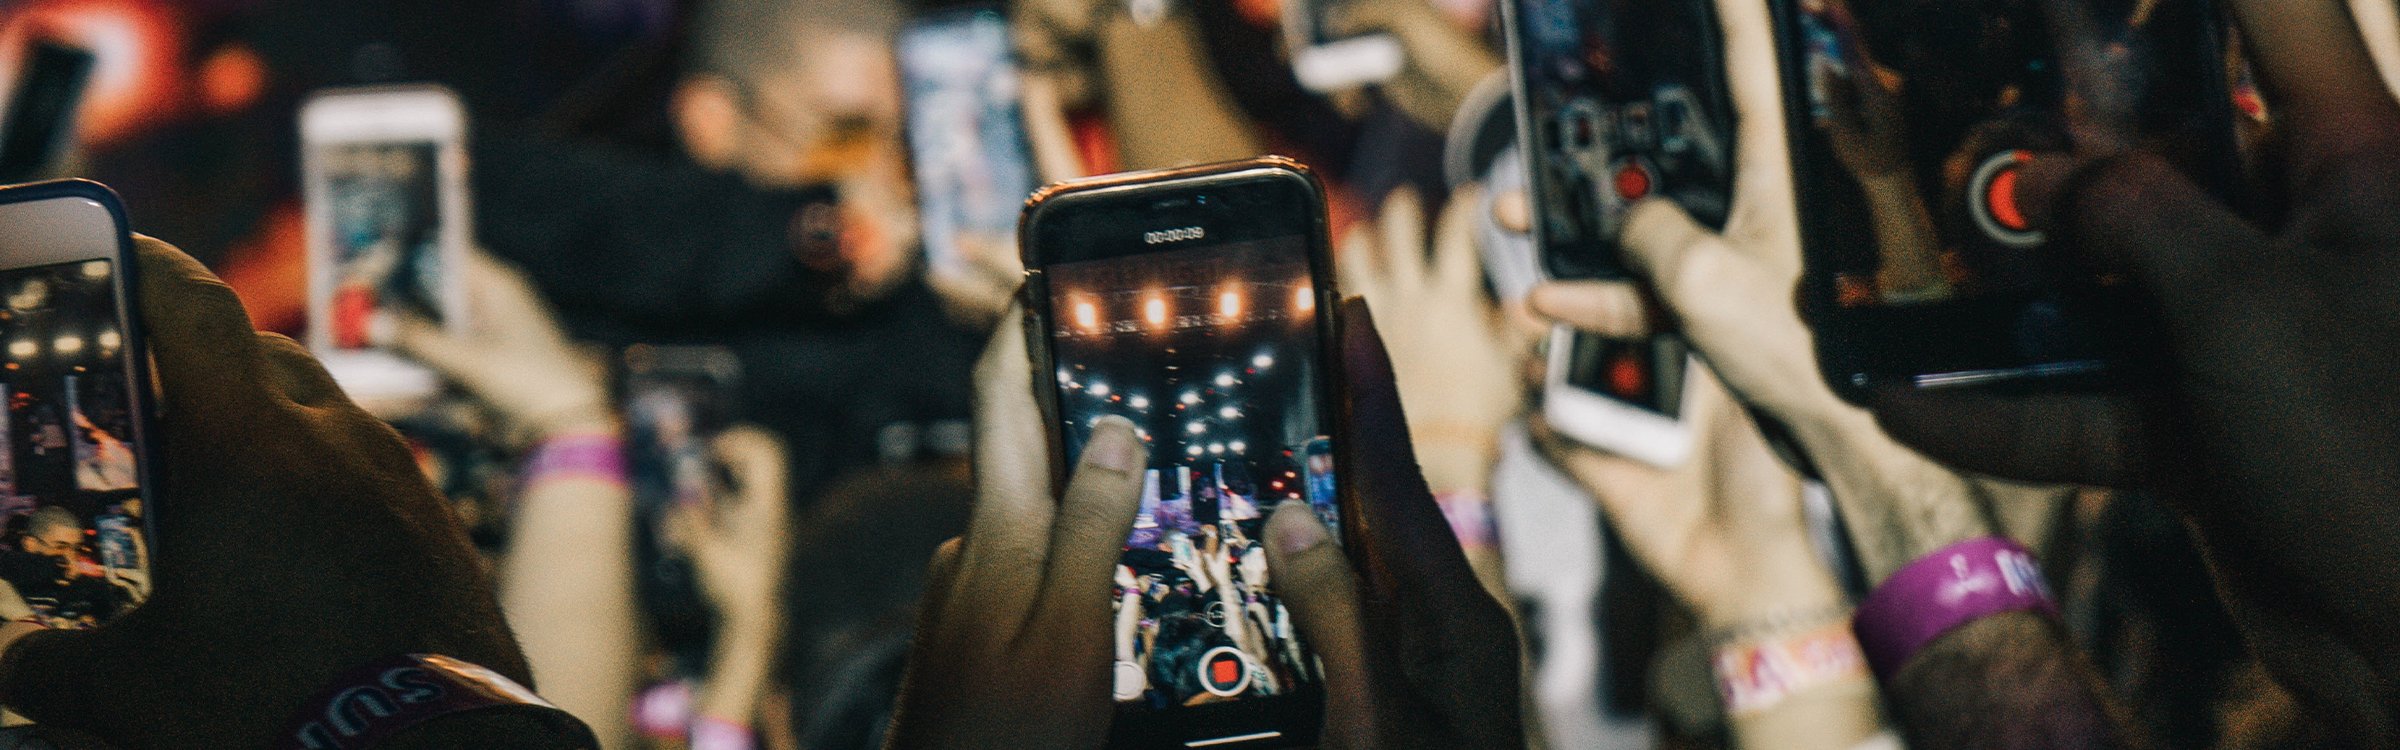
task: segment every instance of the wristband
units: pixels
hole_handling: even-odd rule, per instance
[[[1865,677],[1865,666],[1860,647],[1848,628],[1837,620],[1791,636],[1720,648],[1711,660],[1717,686],[1730,715],[1739,717],[1765,711],[1793,694],[1815,686]]]
[[[272,746],[280,750],[352,750],[372,747],[405,730],[440,717],[469,712],[528,707],[548,715],[551,724],[586,748],[599,747],[589,727],[509,678],[470,662],[433,654],[407,654],[380,659],[344,673],[313,698]]]
[[[1947,631],[1985,616],[2016,611],[2036,611],[2055,618],[2059,612],[2037,564],[2026,549],[1999,537],[1983,537],[1957,543],[1908,564],[1877,587],[1858,608],[1853,623],[1859,645],[1880,680],[1888,682],[1913,655]]]
[[[617,434],[581,433],[549,437],[537,446],[522,468],[522,485],[529,487],[554,478],[576,476],[621,484],[628,481],[623,439]]]
[[[710,716],[699,716],[690,725],[688,747],[692,750],[752,750],[756,745],[751,729],[739,723]]]
[[[1487,549],[1494,546],[1496,535],[1488,498],[1481,491],[1462,490],[1436,493],[1435,500],[1463,550]]]

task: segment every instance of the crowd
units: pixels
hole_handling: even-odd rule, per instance
[[[995,214],[991,195],[929,197],[909,153],[913,111],[894,41],[911,18],[950,9],[903,0],[26,0],[0,5],[0,61],[36,37],[101,52],[71,145],[47,176],[87,176],[117,188],[133,221],[142,333],[64,328],[57,307],[106,305],[107,264],[2,277],[0,409],[0,747],[385,747],[1099,747],[1133,706],[1205,708],[1259,696],[1320,695],[1322,746],[1640,748],[2400,747],[2400,278],[2400,9],[2389,0],[1953,3],[1894,0],[1710,0],[1730,112],[1728,204],[1608,197],[1628,279],[1542,281],[1494,1],[1346,0],[1321,22],[1395,39],[1404,65],[1383,82],[1332,90],[1302,85],[1276,1],[1020,0],[1002,9],[1019,78],[969,71],[1014,99],[1040,180],[1290,153],[1327,185],[1341,310],[1318,310],[1285,247],[1196,267],[1060,272],[1059,312],[1017,305],[1023,267],[985,216],[920,222],[919,209]],[[2059,267],[2078,282],[2132,290],[2165,363],[2132,387],[2052,393],[1827,382],[1814,299],[1844,311],[2045,295]],[[428,237],[425,194],[378,202],[425,154],[349,154],[332,332],[302,331],[311,305],[295,113],[325,87],[433,82],[466,105],[472,240],[459,267],[398,269]],[[1550,342],[1665,333],[1691,349],[1675,406],[1690,455],[1664,462],[1601,446],[1540,407]],[[2132,117],[2126,43],[2084,23],[2101,8],[2142,20],[2225,13],[2230,132],[2200,135]],[[1864,25],[1954,17],[1991,45],[2047,33],[2069,106],[2057,124],[2019,107],[2027,92],[1939,50],[1870,41]],[[300,338],[392,354],[436,377],[433,398],[379,400]],[[1175,318],[1141,308],[1127,275],[1164,274],[1214,313]],[[128,413],[124,371],[144,343],[157,417]],[[1042,372],[1028,355],[1028,316],[1055,328],[1060,369]],[[1332,314],[1341,334],[1320,362],[1298,322]],[[1195,373],[1153,394],[1124,389],[1150,366]],[[2060,236],[2072,257],[2030,257],[2008,236]],[[1843,243],[1827,290],[1806,282],[1824,242]],[[1307,372],[1338,379],[1341,399],[1315,414]],[[1992,189],[2006,211],[1934,198]],[[458,288],[469,317],[441,310],[442,283]],[[1967,159],[2008,142],[2005,165]]]

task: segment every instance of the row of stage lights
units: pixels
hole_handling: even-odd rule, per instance
[[[1147,413],[1153,404],[1148,397],[1140,394],[1119,394],[1106,382],[1096,380],[1087,384],[1077,382],[1069,371],[1062,369],[1058,375],[1061,385],[1073,389],[1080,389],[1087,395],[1104,401],[1122,403],[1135,411]],[[1248,446],[1245,440],[1237,440],[1187,445],[1186,454],[1195,457],[1205,455],[1246,454]],[[1204,399],[1200,390],[1186,390],[1178,397],[1179,409],[1197,408]],[[1256,374],[1275,365],[1274,356],[1261,352],[1251,359],[1249,373]],[[1243,382],[1234,372],[1221,372],[1211,382],[1220,391],[1231,388]],[[1239,421],[1243,415],[1239,407],[1227,405],[1219,408],[1214,417],[1219,421],[1229,423]],[[1203,416],[1186,423],[1186,433],[1193,436],[1203,436],[1208,432],[1207,417]],[[1146,443],[1152,438],[1146,430],[1137,428],[1137,436]]]
[[[1142,321],[1154,328],[1165,328],[1173,317],[1168,295],[1155,292],[1143,296],[1140,306]],[[1088,297],[1074,301],[1072,309],[1073,320],[1078,329],[1093,330],[1101,328],[1103,322],[1099,303]],[[1214,313],[1225,319],[1238,319],[1247,307],[1244,294],[1239,289],[1229,289],[1217,293]],[[1295,289],[1290,303],[1296,312],[1305,313],[1313,311],[1316,303],[1313,287],[1303,285]]]

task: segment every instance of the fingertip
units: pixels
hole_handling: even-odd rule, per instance
[[[1267,535],[1271,550],[1279,557],[1288,557],[1302,553],[1326,542],[1331,537],[1313,510],[1305,501],[1287,501],[1279,505],[1270,517]]]
[[[1112,414],[1101,417],[1096,421],[1082,458],[1086,466],[1129,474],[1141,471],[1147,464],[1147,451],[1134,424],[1124,417]]]

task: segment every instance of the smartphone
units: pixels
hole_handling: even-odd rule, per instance
[[[1814,331],[1823,377],[1843,397],[1863,403],[1874,383],[2016,391],[2097,388],[2137,379],[2157,362],[2155,323],[2120,277],[2071,263],[2056,238],[2030,229],[2015,201],[2013,181],[2033,152],[2067,150],[2066,90],[2041,4],[1983,2],[1947,5],[1859,0],[1777,0],[1775,5],[1805,268],[1798,300]],[[2232,205],[2243,205],[2232,101],[2224,64],[2226,39],[2214,2],[2090,4],[2098,32],[2124,59],[2103,66],[2133,98],[2124,103],[2144,148],[2159,150],[2190,178]]]
[[[625,348],[620,359],[620,402],[627,435],[626,464],[635,503],[635,554],[638,592],[658,643],[698,671],[713,631],[713,612],[696,578],[684,530],[670,517],[687,509],[711,507],[727,486],[711,446],[716,437],[732,424],[741,366],[731,351],[719,347],[639,344]]]
[[[1373,0],[1289,0],[1283,4],[1284,29],[1296,79],[1304,88],[1323,93],[1336,92],[1384,82],[1398,75],[1405,65],[1405,53],[1397,38],[1385,33],[1342,35],[1332,30],[1340,27],[1347,7],[1354,2],[1367,2]]]
[[[72,142],[77,115],[96,59],[90,51],[44,39],[29,43],[16,85],[9,99],[6,120],[0,123],[0,183],[22,182],[51,174],[57,167],[61,155]]]
[[[1023,201],[1038,185],[1020,99],[1021,80],[1006,17],[996,6],[942,12],[913,21],[900,31],[896,48],[905,95],[906,133],[916,190],[928,274],[957,278],[998,277],[1012,287],[1020,274],[1015,232]]]
[[[1121,550],[1115,716],[1113,747],[1274,747],[1313,743],[1322,715],[1322,673],[1274,591],[1262,547],[1265,516],[1284,500],[1306,501],[1333,527],[1349,533],[1337,491],[1340,421],[1336,419],[1336,295],[1322,188],[1306,168],[1286,158],[1265,159],[1111,176],[1044,187],[1028,203],[1020,233],[1026,267],[1026,332],[1036,374],[1036,395],[1050,420],[1055,469],[1062,482],[1100,417],[1116,414],[1135,422],[1152,458],[1135,528]]]
[[[1533,233],[1548,276],[1558,279],[1622,279],[1627,273],[1616,239],[1631,204],[1654,195],[1672,199],[1702,225],[1721,230],[1731,203],[1734,117],[1724,71],[1722,41],[1711,0],[1505,0],[1502,5],[1519,136],[1534,213]]]
[[[300,110],[300,123],[309,274],[308,341],[343,389],[362,399],[429,400],[443,383],[433,371],[392,351],[385,345],[393,319],[410,313],[446,326],[462,325],[467,313],[462,273],[472,226],[466,199],[465,112],[451,91],[431,85],[330,90],[314,93]]]
[[[76,630],[104,625],[140,604],[150,594],[152,449],[155,427],[137,295],[136,267],[123,210],[112,190],[93,182],[67,180],[0,189],[0,290],[7,308],[0,312],[0,340],[7,341],[0,381],[8,402],[0,412],[5,448],[0,450],[0,517],[6,520],[7,542],[0,550],[0,615]]]

